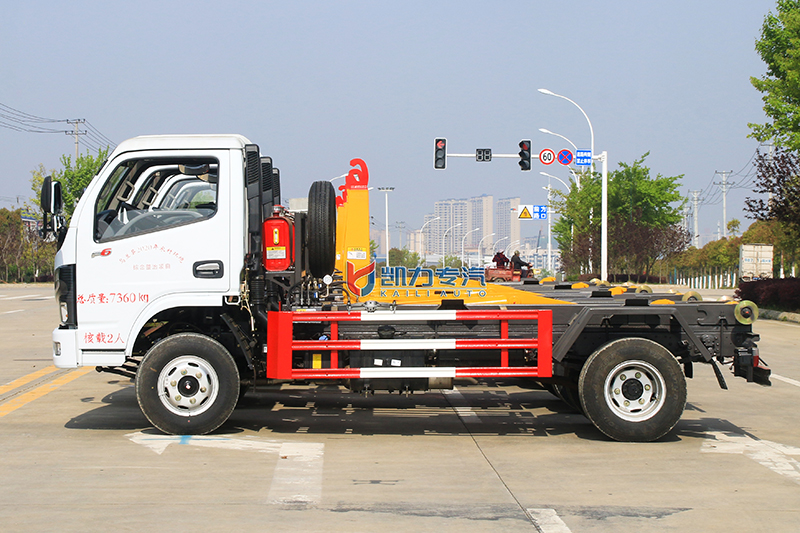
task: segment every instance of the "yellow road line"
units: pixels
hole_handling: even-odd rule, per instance
[[[13,399],[5,403],[0,405],[0,418],[49,393],[61,386],[70,382],[86,374],[94,371],[94,367],[83,367],[68,373],[57,378],[51,382],[40,386]]]
[[[21,377],[5,385],[0,386],[0,394],[4,393],[24,385],[38,378],[58,370],[54,365],[50,365],[30,374]]]

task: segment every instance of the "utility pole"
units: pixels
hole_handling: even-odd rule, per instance
[[[732,171],[715,171],[715,175],[719,173],[722,177],[722,181],[714,184],[719,186],[722,192],[723,200],[723,236],[727,239],[727,203],[726,199],[728,190],[730,189],[733,184],[727,182],[727,179],[730,174],[732,174]]]
[[[693,196],[692,200],[693,210],[693,219],[694,231],[692,239],[692,243],[696,248],[700,249],[699,228],[699,206],[700,200],[699,196],[702,191],[698,190],[694,191],[689,191]]]
[[[405,222],[403,221],[396,221],[395,226],[398,230],[399,234],[399,247],[401,251],[403,248],[403,243],[402,241],[403,233],[405,229]]]
[[[684,230],[688,232],[689,230],[689,215],[691,211],[689,207],[685,206],[683,209],[683,221],[682,225]]]
[[[70,125],[74,125],[74,132],[67,131],[63,132],[68,135],[73,135],[75,139],[74,141],[75,145],[75,165],[77,168],[77,162],[79,155],[79,135],[86,135],[88,131],[79,131],[79,124],[85,123],[85,119],[77,119],[69,120],[69,119],[65,121]]]

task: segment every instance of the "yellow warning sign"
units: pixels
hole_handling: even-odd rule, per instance
[[[519,207],[520,209],[518,217],[518,219],[531,219],[533,218],[531,212],[530,206],[526,205],[520,205]]]

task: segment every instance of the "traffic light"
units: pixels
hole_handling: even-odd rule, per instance
[[[520,158],[519,165],[522,171],[531,171],[531,140],[522,140],[519,144],[520,150],[519,154]]]
[[[447,140],[444,138],[435,138],[434,165],[434,169],[446,169],[447,150],[446,146]]]

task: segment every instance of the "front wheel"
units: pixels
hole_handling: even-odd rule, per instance
[[[165,338],[154,345],[145,356],[138,371],[135,386],[138,403],[148,420],[158,429],[169,434],[206,434],[216,429],[226,421],[235,407],[240,393],[240,381],[237,366],[230,354],[221,344],[207,336],[194,333],[182,333]]]
[[[620,441],[653,441],[665,435],[677,424],[685,407],[687,394],[685,378],[676,359],[665,347],[651,340],[639,338],[617,339],[602,347],[590,356],[581,370],[578,388],[582,407],[586,415],[598,429],[611,438]]]

